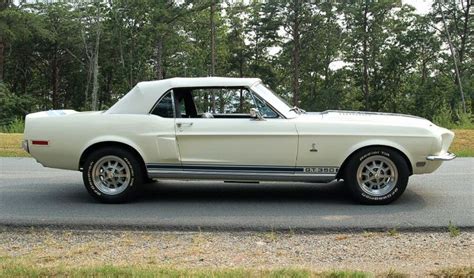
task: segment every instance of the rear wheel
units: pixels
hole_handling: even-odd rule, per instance
[[[388,204],[399,198],[406,188],[408,182],[409,170],[407,163],[403,157],[397,152],[391,149],[382,147],[371,147],[359,151],[352,156],[345,169],[344,176],[344,180],[351,191],[354,198],[361,203],[366,204],[379,205]]]
[[[114,147],[109,147],[97,150],[89,155],[84,164],[83,179],[86,188],[91,195],[98,200],[105,203],[118,203],[127,201],[135,197],[139,186],[143,183],[144,177],[139,160],[129,151]]]

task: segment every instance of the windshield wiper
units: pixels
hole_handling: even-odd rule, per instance
[[[302,114],[307,112],[306,111],[296,106],[294,106],[294,107],[289,110],[289,111],[293,111],[298,114]]]

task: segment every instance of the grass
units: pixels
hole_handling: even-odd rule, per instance
[[[462,157],[474,157],[474,130],[472,129],[460,129],[456,130],[452,130],[455,132],[455,138],[450,148],[450,151],[455,153],[457,156]]]
[[[448,226],[448,230],[449,232],[451,237],[455,237],[459,236],[461,232],[459,228],[450,221],[449,222]]]
[[[151,266],[115,266],[111,265],[80,267],[48,267],[36,266],[8,257],[0,257],[0,277],[187,277],[238,278],[242,277],[267,278],[338,278],[359,278],[372,277],[401,278],[410,277],[406,274],[390,269],[387,273],[377,275],[367,272],[348,270],[338,270],[322,272],[318,272],[306,269],[291,268],[273,269],[258,269],[252,268],[248,269],[238,268],[182,268]],[[474,276],[474,268],[470,267],[452,268],[440,269],[430,273],[430,277],[451,277],[466,278]]]
[[[410,277],[406,274],[391,270],[384,274],[375,275],[371,273],[366,272],[346,270],[336,271],[319,272],[303,269],[278,269],[274,270],[258,269],[242,269],[238,268],[232,269],[206,269],[202,268],[186,269],[147,266],[143,267],[133,266],[125,266],[119,267],[110,265],[93,267],[79,267],[75,268],[65,267],[40,267],[17,263],[4,258],[0,258],[0,273],[0,277],[184,277],[241,278],[253,277],[256,278],[316,278],[359,278],[372,277],[401,278]],[[468,278],[474,276],[474,268],[470,267],[453,268],[441,269],[430,273],[430,277],[449,277]]]
[[[397,229],[395,228],[393,228],[387,231],[388,236],[394,237],[399,235],[399,233]]]
[[[474,267],[460,267],[456,268],[448,268],[439,270],[431,273],[432,278],[433,277],[437,277],[462,278],[470,278],[474,277]]]
[[[23,134],[19,133],[0,133],[0,157],[28,157],[29,155],[28,153],[21,148],[21,143],[23,136]]]
[[[409,276],[409,275],[402,273],[395,271],[397,270],[392,269],[391,268],[387,274],[386,273],[386,278],[408,278]]]
[[[459,129],[454,131],[456,136],[452,145],[451,146],[450,151],[454,152],[458,157],[474,157],[474,129]],[[0,133],[0,157],[27,157],[30,155],[23,150],[20,147],[23,134],[19,133]]]
[[[270,229],[272,230],[263,234],[263,239],[268,242],[274,242],[278,240],[278,236],[276,232],[272,229]]]
[[[221,277],[252,277],[259,278],[270,277],[274,278],[281,277],[302,278],[306,277],[337,278],[357,278],[374,277],[371,273],[356,271],[345,270],[324,272],[319,272],[303,269],[277,269],[273,270],[267,269],[218,268],[192,268],[188,269],[182,268],[151,266],[115,266],[109,265],[90,267],[48,267],[34,266],[9,257],[0,257],[0,277],[212,277],[216,278]]]

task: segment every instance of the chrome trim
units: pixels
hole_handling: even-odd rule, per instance
[[[28,140],[23,140],[21,146],[21,148],[27,152],[27,153],[31,153],[29,151],[29,145]]]
[[[255,120],[264,121],[266,120],[263,116],[259,111],[259,110],[255,108],[251,108],[250,110],[250,114],[251,118]]]
[[[165,118],[158,115],[152,114],[153,111],[156,107],[167,94],[169,93],[171,94],[173,110],[173,118],[176,118],[175,104],[174,101],[174,93],[173,89],[170,89],[168,90],[162,94],[152,107],[148,113],[148,115],[152,115],[157,116],[161,118]],[[168,119],[170,119],[169,117]]]
[[[446,153],[439,155],[431,155],[426,157],[426,160],[433,161],[448,161],[452,160],[456,158],[456,155],[454,153],[446,152]]]
[[[163,163],[146,163],[147,170],[166,171],[182,171],[213,172],[221,172],[254,173],[275,173],[296,174],[300,173],[311,174],[336,174],[340,167],[330,166],[295,166],[273,165],[236,165],[230,164],[226,165],[218,164],[195,164]]]
[[[336,174],[295,174],[291,173],[286,174],[282,173],[245,173],[227,172],[221,171],[217,172],[211,171],[185,171],[187,170],[179,171],[153,170],[148,169],[147,171],[150,178],[161,178],[184,179],[201,179],[224,180],[260,181],[295,181],[318,182],[330,182],[336,178]]]
[[[370,156],[363,160],[359,166],[357,172],[357,181],[361,190],[372,196],[380,197],[390,193],[396,186],[398,179],[398,169],[392,160],[384,156],[377,155],[375,156]]]
[[[379,112],[365,111],[361,111],[343,110],[328,110],[321,112],[321,114],[336,113],[338,113],[352,115],[373,115],[392,116],[401,116],[414,118],[421,119],[426,119],[421,117],[412,115],[396,113]]]
[[[250,92],[255,103],[256,105],[255,97],[259,98],[261,101],[265,102],[265,104],[271,108],[275,113],[279,115],[279,117],[277,118],[264,118],[267,119],[287,119],[287,117],[280,111],[275,108],[275,107],[256,92],[253,89],[252,91],[252,87],[248,87],[249,92]],[[273,91],[270,92],[274,93]]]
[[[97,189],[102,193],[109,196],[121,194],[123,192],[129,187],[133,179],[132,175],[132,171],[126,162],[121,158],[117,156],[113,155],[108,155],[99,159],[93,166],[90,179],[91,178],[92,182]]]

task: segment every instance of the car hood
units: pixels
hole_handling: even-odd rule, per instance
[[[330,110],[322,112],[314,113],[310,112],[302,115],[303,119],[305,118],[309,119],[317,117],[326,121],[345,122],[354,122],[363,123],[382,124],[398,125],[421,126],[425,127],[433,124],[429,120],[416,116],[402,114],[392,113],[356,111]]]

